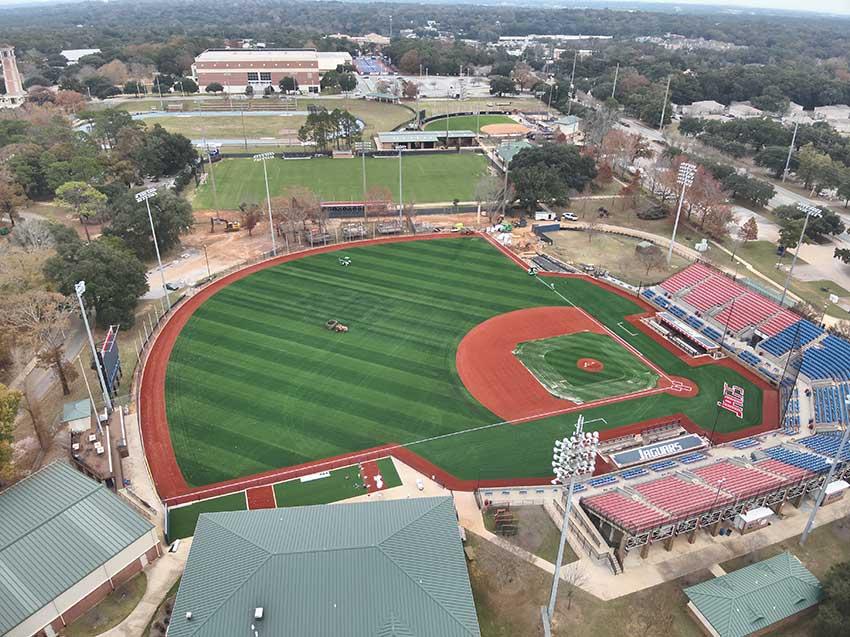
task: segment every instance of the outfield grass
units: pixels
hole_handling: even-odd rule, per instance
[[[391,443],[407,443],[497,422],[497,418],[469,395],[456,373],[455,354],[458,343],[471,328],[498,314],[528,307],[564,304],[557,295],[480,238],[459,238],[361,247],[345,251],[353,265],[341,269],[335,253],[315,255],[261,271],[221,289],[192,315],[175,343],[166,377],[166,405],[176,458],[189,485],[199,485]],[[580,278],[556,281],[556,291],[581,305],[669,374],[692,378],[701,387],[697,396],[662,394],[584,410],[587,420],[605,417],[592,427],[609,428],[682,412],[709,430],[717,416],[717,431],[732,431],[761,422],[761,391],[736,372],[714,365],[692,368],[647,335],[632,335],[617,325],[627,316],[641,311],[638,305]],[[461,478],[548,477],[551,442],[573,426],[575,413],[522,425],[503,426],[416,444],[411,449]],[[725,381],[745,388],[744,419],[716,408]],[[330,333],[323,325],[332,317],[350,325],[347,334]]]
[[[172,541],[179,538],[192,537],[194,533],[198,518],[202,513],[247,510],[246,493],[238,492],[197,502],[193,504],[169,510],[168,515],[168,540]]]
[[[294,116],[283,113],[279,115],[242,117],[238,116],[188,116],[179,114],[142,120],[149,128],[157,124],[171,132],[181,134],[191,139],[203,139],[232,138],[241,140],[245,137],[250,138],[271,138],[296,139],[298,130],[306,121],[306,116]]]
[[[520,343],[514,353],[523,364],[551,394],[578,403],[584,403],[607,397],[632,393],[657,386],[658,375],[630,352],[608,336],[589,332],[584,332]],[[589,371],[578,364],[582,358],[598,360],[603,366],[602,370]]]
[[[328,477],[318,479],[305,482],[296,479],[274,485],[275,498],[278,507],[286,507],[324,504],[365,494],[365,490],[360,479],[357,465],[331,471]]]
[[[486,172],[487,160],[482,154],[462,154],[406,156],[402,159],[404,201],[414,203],[450,202],[456,198],[462,201],[473,201],[477,179]],[[271,195],[275,197],[291,186],[305,186],[325,201],[363,200],[362,162],[358,159],[313,158],[308,160],[288,160],[276,159],[267,163]],[[219,205],[225,209],[237,209],[241,202],[265,202],[265,189],[262,167],[250,159],[229,159],[214,165]],[[378,185],[387,188],[397,200],[399,185],[399,164],[397,158],[368,158],[366,162],[367,189]],[[210,209],[214,203],[211,185],[207,183],[197,189],[193,204],[196,209]]]
[[[448,119],[448,130],[467,130],[475,132],[479,132],[479,126],[482,127],[492,124],[517,124],[517,121],[505,115],[482,115],[478,116],[452,116],[448,118],[443,118],[429,122],[423,129],[427,131],[446,131],[446,119]]]

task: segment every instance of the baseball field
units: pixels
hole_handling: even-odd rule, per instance
[[[448,117],[448,130],[469,130],[474,132],[478,132],[479,128],[492,124],[514,124],[518,122],[506,115],[459,115]],[[430,122],[424,126],[424,130],[429,131],[446,131],[446,118],[442,118]]]
[[[405,202],[418,203],[450,202],[454,199],[473,201],[478,178],[486,173],[487,161],[482,154],[407,155],[402,158],[403,194]],[[363,165],[360,159],[313,158],[300,160],[276,158],[267,162],[267,167],[271,196],[275,197],[289,187],[306,185],[319,199],[326,201],[355,201],[363,199]],[[213,165],[219,207],[223,209],[237,209],[242,202],[265,202],[265,186],[262,165],[249,159],[228,159]],[[378,186],[387,188],[397,200],[399,189],[399,161],[397,157],[366,158],[365,167],[367,189]],[[197,189],[193,204],[196,209],[211,209],[215,203],[211,182],[209,181]]]
[[[701,427],[724,434],[759,425],[772,413],[762,395],[773,391],[733,363],[695,365],[625,319],[647,311],[649,307],[583,278],[531,277],[489,242],[477,237],[386,243],[311,255],[258,271],[225,286],[197,307],[175,340],[165,374],[165,402],[171,443],[180,470],[189,486],[203,485],[388,444],[398,444],[462,480],[548,477],[552,441],[572,428],[579,408],[594,429],[605,430],[681,414]],[[605,348],[579,341],[558,343],[549,367],[563,370],[568,382],[585,393],[586,405],[560,401],[564,409],[556,414],[529,412],[522,422],[509,423],[482,405],[460,378],[456,357],[459,344],[474,327],[507,313],[536,309],[575,312],[607,338]],[[653,377],[685,379],[694,390],[679,392],[653,388],[647,393],[610,400],[612,392],[631,393],[627,375],[618,375],[620,387],[599,392],[601,378],[576,367],[590,353],[603,369],[616,370],[626,362],[643,376],[640,387],[651,387]],[[716,407],[725,382],[745,388],[743,419]],[[333,318],[350,327],[348,333],[329,332],[324,324]],[[350,256],[351,266],[340,266],[339,255]],[[594,402],[595,395],[610,398]]]

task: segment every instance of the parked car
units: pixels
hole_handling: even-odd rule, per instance
[[[566,212],[561,215],[561,220],[566,221],[578,221],[578,216],[575,214],[571,212]]]

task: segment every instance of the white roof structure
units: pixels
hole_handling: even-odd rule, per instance
[[[102,49],[96,48],[92,48],[90,49],[73,49],[60,51],[60,54],[67,60],[69,64],[75,64],[84,56],[100,53]]]
[[[759,117],[763,115],[763,111],[745,102],[732,102],[728,108],[728,113],[734,117],[739,118],[746,118]]]
[[[338,65],[351,64],[352,62],[352,56],[347,52],[318,52],[318,57],[319,71],[324,72],[336,69]]]
[[[694,116],[709,114],[718,114],[724,112],[726,107],[721,103],[711,100],[696,101],[689,105],[683,105],[681,108],[682,113],[687,115]]]
[[[316,60],[318,56],[316,50],[311,48],[297,49],[267,49],[209,49],[198,55],[195,59],[195,63],[234,62],[245,62],[295,60],[299,61],[308,60]]]

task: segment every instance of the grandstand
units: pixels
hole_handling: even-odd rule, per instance
[[[685,534],[691,543],[697,530],[704,528],[716,535],[721,526],[732,526],[737,516],[759,507],[769,507],[778,515],[787,500],[799,507],[804,496],[821,487],[841,440],[839,431],[812,435],[798,441],[753,452],[749,459],[727,458],[693,469],[681,468],[663,477],[653,477],[644,481],[622,483],[613,475],[598,477],[583,483],[588,488],[605,488],[603,493],[591,493],[579,499],[582,509],[614,550],[621,567],[629,551],[640,548],[642,558],[647,556],[650,545],[663,540],[668,550],[677,536]],[[850,476],[850,462],[843,462],[835,475],[836,480]],[[691,462],[696,463],[709,458],[706,454],[700,452]],[[664,461],[662,469],[675,469],[676,462]],[[850,460],[850,446],[841,454],[844,461]],[[661,469],[662,462],[648,467],[656,471]],[[685,456],[677,458],[678,463],[685,463]]]

